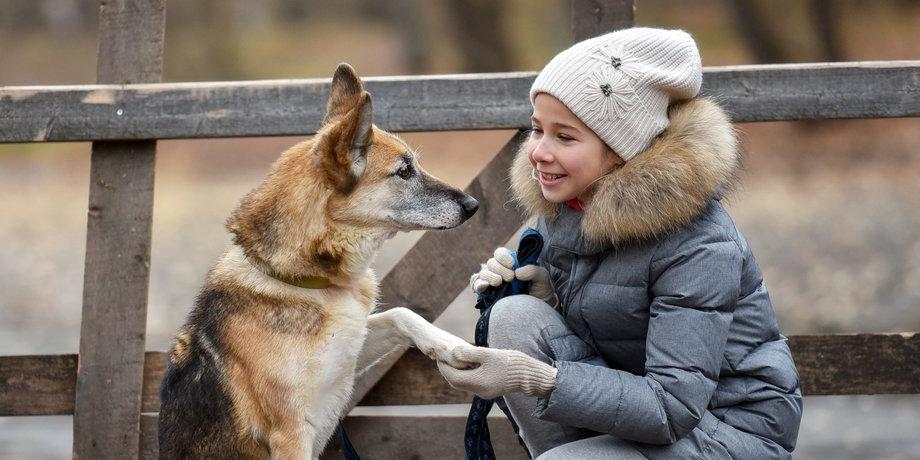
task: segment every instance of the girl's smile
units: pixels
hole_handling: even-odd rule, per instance
[[[565,179],[568,176],[564,174],[551,174],[540,171],[538,171],[539,177],[539,181],[543,187],[552,187],[561,184]]]

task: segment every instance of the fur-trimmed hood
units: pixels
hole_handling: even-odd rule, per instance
[[[734,128],[725,112],[713,101],[702,97],[671,106],[669,112],[670,126],[644,151],[598,181],[592,199],[585,205],[581,225],[583,235],[590,241],[616,243],[653,238],[689,223],[701,213],[718,191],[731,189],[740,168],[740,160]],[[532,169],[526,147],[522,145],[511,167],[511,186],[514,197],[530,214],[552,219],[559,213],[561,204],[551,203],[543,198],[539,183],[531,178]]]

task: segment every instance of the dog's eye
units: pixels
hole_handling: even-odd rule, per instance
[[[401,178],[406,180],[410,178],[413,174],[413,170],[412,166],[407,164],[398,170],[396,174],[397,175]]]

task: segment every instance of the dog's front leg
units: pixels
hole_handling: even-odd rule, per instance
[[[413,343],[407,336],[399,332],[394,320],[393,309],[383,312],[369,315],[367,325],[367,333],[356,363],[356,380],[360,377],[365,371],[390,354],[405,352]]]
[[[396,351],[404,351],[409,347],[414,345],[425,354],[431,358],[447,362],[457,367],[462,367],[464,363],[458,362],[450,355],[453,348],[459,346],[471,346],[468,342],[435,326],[414,312],[406,308],[398,307],[383,312],[370,315],[368,319],[368,333],[356,367],[358,375],[382,358]]]
[[[305,423],[299,423],[290,421],[279,428],[272,431],[269,436],[269,446],[272,460],[301,460],[312,460],[314,457],[313,449],[316,433],[312,425]]]

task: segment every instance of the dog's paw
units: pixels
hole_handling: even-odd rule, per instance
[[[460,342],[455,342],[448,346],[446,350],[438,354],[438,356],[431,358],[449,365],[457,369],[467,369],[476,367],[478,363],[474,363],[463,360],[458,357],[463,355],[460,350],[477,348],[476,347],[464,341],[458,341]]]
[[[439,361],[443,362],[457,369],[471,369],[479,366],[481,363],[465,360],[461,356],[469,356],[477,347],[471,344],[463,342],[465,343],[453,347],[447,359],[440,359]],[[463,353],[464,349],[468,352]]]
[[[444,333],[430,341],[418,344],[420,351],[433,360],[444,362],[456,368],[463,368],[470,367],[469,363],[458,360],[454,355],[454,350],[459,347],[473,347],[469,343],[460,338],[448,333]]]

